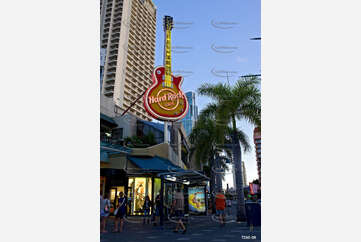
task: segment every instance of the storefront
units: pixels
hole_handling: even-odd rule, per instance
[[[118,200],[120,192],[126,194],[126,190],[128,182],[127,179],[127,175],[125,171],[126,165],[126,155],[130,153],[131,149],[119,145],[106,143],[107,142],[101,142],[100,153],[100,194],[104,196],[108,195],[111,202],[111,213],[116,208],[118,204]]]
[[[143,215],[143,205],[147,195],[151,201],[155,201],[156,195],[160,195],[161,183],[161,179],[153,176],[129,176],[128,179],[128,187],[127,191],[128,203],[128,215]],[[151,215],[153,212],[151,209]]]
[[[184,195],[185,213],[189,213],[189,199],[188,197],[189,191],[193,192],[196,185],[196,189],[198,189],[196,193],[192,193],[192,201],[194,205],[198,210],[192,211],[192,213],[205,213],[206,204],[204,192],[208,178],[201,174],[191,170],[185,170],[174,165],[168,160],[157,156],[151,157],[144,157],[128,156],[128,160],[137,166],[137,168],[127,169],[128,181],[127,194],[129,207],[128,208],[127,214],[131,216],[139,216],[144,214],[142,210],[145,198],[147,196],[154,202],[157,196],[160,196],[163,208],[163,217],[167,219],[174,199],[175,192],[179,187]],[[151,215],[153,212],[151,209]]]
[[[127,185],[127,177],[125,171],[121,169],[103,168],[101,168],[100,175],[100,190],[102,195],[108,194],[112,207],[111,211],[113,211],[113,209],[117,207],[119,194],[121,192],[125,193]]]
[[[146,196],[154,203],[159,194],[163,208],[162,213],[163,218],[167,220],[174,198],[175,192],[179,187],[184,193],[185,213],[190,212],[194,214],[203,213],[206,202],[201,191],[204,191],[208,178],[201,174],[191,170],[185,170],[175,165],[168,160],[158,156],[144,156],[118,155],[118,158],[110,157],[110,163],[108,168],[102,166],[100,174],[100,190],[103,194],[108,193],[112,206],[111,212],[118,206],[119,193],[123,192],[128,199],[127,216],[143,216],[143,207]],[[191,201],[189,202],[188,194],[190,194]],[[154,213],[152,208],[150,214]],[[115,164],[121,164],[116,167]]]

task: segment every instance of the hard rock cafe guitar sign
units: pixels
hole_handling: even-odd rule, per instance
[[[146,92],[144,96],[144,104],[145,108],[150,115],[156,119],[166,121],[175,121],[184,117],[188,111],[188,102],[186,96],[180,88],[183,81],[183,76],[173,76],[171,70],[171,31],[173,27],[173,18],[169,16],[164,16],[165,46],[164,66],[155,67],[152,77],[153,84]]]

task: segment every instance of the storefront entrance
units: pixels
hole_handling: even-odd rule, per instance
[[[118,206],[118,198],[120,197],[119,193],[122,192],[123,192],[124,196],[125,195],[124,190],[124,186],[113,186],[112,188],[111,186],[110,195],[110,200],[111,204],[113,204],[115,208]]]

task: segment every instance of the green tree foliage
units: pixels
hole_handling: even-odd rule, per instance
[[[202,112],[211,116],[215,121],[217,125],[215,131],[218,140],[221,137],[227,137],[223,140],[231,140],[231,144],[233,157],[233,161],[235,164],[237,195],[238,206],[237,204],[237,214],[238,220],[244,220],[246,217],[244,199],[243,188],[242,180],[241,155],[241,143],[245,152],[250,149],[246,134],[237,129],[236,120],[245,120],[261,128],[261,94],[258,85],[260,80],[256,77],[251,77],[250,79],[242,80],[238,80],[233,86],[221,83],[217,84],[204,84],[197,90],[201,94],[209,97],[215,102],[210,104]]]
[[[127,137],[124,139],[125,145],[126,146],[131,148],[135,148],[148,147],[156,144],[155,136],[154,133],[150,132],[146,135],[142,136],[137,136]]]

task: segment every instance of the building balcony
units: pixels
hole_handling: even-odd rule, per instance
[[[118,54],[118,49],[116,48],[112,48],[111,50],[110,48],[109,57],[107,55],[108,59],[108,65],[110,61],[113,61],[119,59],[117,58]]]
[[[116,4],[114,14],[116,14],[120,13],[121,15],[122,11],[122,8],[121,7],[117,7],[117,6]],[[118,5],[119,5],[119,4],[118,3]]]
[[[115,74],[116,72],[116,68],[114,67],[110,67],[112,68],[108,68],[108,70],[107,70],[109,74]]]
[[[108,91],[113,91],[114,89],[114,84],[109,84],[111,85],[104,86],[104,89]]]
[[[112,62],[108,62],[108,68],[112,68],[110,67],[114,68],[115,66],[115,69],[117,65],[117,61],[110,61]]]
[[[114,51],[110,51],[109,54],[109,58],[115,58],[118,54],[118,50],[112,50]]]
[[[113,28],[112,33],[111,37],[113,38],[120,37],[120,32],[120,28],[116,28],[119,29],[119,30],[117,33]]]
[[[114,71],[108,71],[106,74],[107,77],[110,78],[115,77],[116,72]]]
[[[111,59],[113,60],[108,60],[108,65],[112,66],[116,65],[117,61],[117,59]]]
[[[121,23],[113,23],[113,28],[120,27],[121,25]]]
[[[115,33],[120,34],[120,26],[116,26],[118,27],[113,27],[113,28],[112,32]]]
[[[104,95],[108,97],[112,97],[114,94],[113,90],[105,90],[104,93]]]
[[[109,84],[111,83],[114,83],[115,81],[115,77],[110,77],[112,78],[108,78],[104,81]]]
[[[116,17],[114,18],[114,22],[121,21],[121,16]]]
[[[120,37],[114,37],[116,38],[112,38],[111,41],[112,44],[117,43],[119,43]]]
[[[122,9],[122,3],[120,2],[121,3],[116,3],[114,7],[116,9]]]
[[[121,19],[122,13],[114,13],[113,17],[114,15],[114,18],[116,18],[120,17]]]
[[[118,51],[118,45],[119,47],[118,43],[114,44],[111,44],[110,49],[110,51]]]

